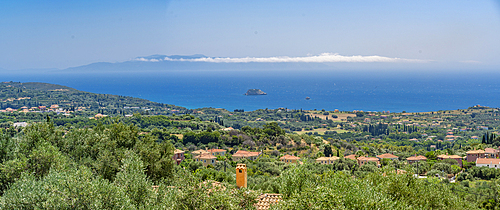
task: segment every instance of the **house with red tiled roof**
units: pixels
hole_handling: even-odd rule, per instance
[[[445,140],[452,141],[456,139],[456,136],[452,135],[448,135],[444,138],[447,139]]]
[[[174,152],[173,158],[176,162],[178,166],[185,158],[184,153],[184,151],[177,149],[176,148]]]
[[[455,159],[460,167],[462,167],[463,166],[462,161],[463,158],[461,156],[455,155],[446,155],[442,154],[444,155],[438,155],[437,158],[439,160],[451,159]]]
[[[93,117],[96,119],[97,119],[105,117],[107,117],[107,115],[104,115],[100,113],[97,114]]]
[[[222,149],[210,149],[206,151],[208,152],[215,156],[224,156],[226,154],[226,150]]]
[[[485,151],[483,150],[474,150],[466,152],[467,156],[467,162],[474,162],[477,160],[475,159],[481,158],[485,158]]]
[[[408,163],[408,164],[412,164],[420,161],[425,161],[428,159],[424,156],[420,155],[418,156],[413,156],[406,158],[406,159]]]
[[[240,150],[231,156],[233,161],[238,161],[243,158],[246,158],[251,160],[255,160],[263,153],[259,152],[253,152]]]
[[[493,168],[497,169],[500,168],[500,159],[494,158],[480,158],[476,159],[476,166],[479,167],[486,167]]]
[[[357,158],[355,154],[350,154],[352,155],[348,155],[343,158],[348,159],[349,159],[357,161]]]
[[[499,157],[499,153],[500,151],[496,149],[490,148],[485,148],[485,158],[497,158]]]
[[[280,160],[283,162],[288,163],[299,163],[297,162],[301,159],[300,158],[292,155],[285,155],[281,157],[280,156]]]
[[[190,153],[194,156],[197,156],[202,154],[205,153],[209,153],[205,150],[202,149],[198,150],[197,150]]]
[[[385,159],[398,160],[399,158],[399,157],[389,153],[387,153],[385,154],[379,155],[376,157],[380,159],[378,160]]]
[[[321,157],[316,159],[316,163],[325,164],[332,164],[337,160],[341,158],[334,156],[330,157]]]
[[[378,165],[376,166],[380,166],[379,158],[375,157],[369,157],[361,156],[363,157],[358,157],[357,160],[359,166],[361,166],[369,162],[374,162]]]
[[[206,167],[210,164],[214,166],[215,166],[216,161],[217,157],[209,153],[203,153],[199,155],[194,157],[194,160],[200,162],[202,162],[203,166]]]

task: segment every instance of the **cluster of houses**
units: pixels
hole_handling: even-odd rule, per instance
[[[470,162],[476,162],[476,166],[481,167],[486,167],[498,169],[500,166],[500,159],[498,159],[500,156],[500,150],[491,148],[487,148],[483,150],[476,150],[468,151],[467,154],[467,161]]]
[[[0,112],[11,112],[9,113],[17,112],[21,112],[25,113],[32,112],[38,113],[47,112],[54,112],[58,114],[69,115],[72,111],[67,110],[60,107],[56,104],[52,104],[52,105],[48,107],[46,106],[41,106],[31,107],[24,106],[18,109],[8,108],[0,110]],[[85,109],[87,109],[87,107],[79,107],[74,110],[76,111],[82,111]]]
[[[202,162],[203,166],[205,167],[212,164],[214,167],[217,161],[217,156],[225,156],[227,151],[223,149],[201,149],[192,152],[194,161],[201,162]],[[238,161],[244,158],[246,158],[250,160],[255,160],[263,153],[261,152],[253,152],[240,150],[231,156],[233,161]],[[177,164],[180,164],[185,158],[184,154],[185,152],[181,150],[176,149],[174,153],[174,155],[173,159],[176,160]]]
[[[476,162],[476,166],[484,166],[492,168],[500,168],[500,149],[487,148],[483,150],[473,150],[467,152],[466,161],[469,162]],[[194,161],[202,162],[203,166],[215,165],[217,161],[217,156],[226,156],[227,151],[223,149],[201,149],[192,152]],[[361,156],[359,157],[353,154],[346,156],[343,158],[355,160],[360,166],[369,162],[373,162],[380,166],[380,162],[382,159],[399,160],[398,156],[388,153],[373,157]],[[244,158],[251,160],[255,160],[261,156],[263,152],[253,152],[241,150],[232,155],[232,161],[238,161]],[[456,155],[443,154],[436,156],[438,160],[452,159],[456,160],[459,166],[463,167],[462,161],[463,157]],[[287,154],[279,158],[283,163],[300,163],[301,158],[296,156]],[[316,162],[322,164],[332,164],[340,158],[333,156],[328,157],[321,157],[316,159]],[[174,159],[178,165],[185,159],[184,151],[177,149],[174,152],[173,160]],[[425,161],[428,159],[424,156],[420,155],[417,155],[406,158],[407,164],[412,164],[421,161]]]
[[[362,156],[358,157],[354,154],[345,156],[344,158],[353,160],[357,162],[360,166],[365,164],[369,162],[373,162],[377,164],[377,166],[380,166],[380,161],[383,159],[397,160],[400,158],[399,157],[392,154],[387,153],[385,154],[379,155],[376,157],[372,157]],[[341,158],[337,157],[321,157],[316,159],[316,162],[322,164],[332,164],[337,160]]]
[[[500,149],[487,148],[483,150],[475,150],[467,152],[466,161],[469,162],[476,162],[476,166],[480,167],[484,166],[492,168],[500,168]],[[400,158],[392,154],[387,153],[385,154],[379,155],[376,157],[368,157],[364,156],[358,157],[355,155],[348,155],[343,158],[355,160],[360,166],[369,162],[374,162],[379,166],[382,159],[398,160]],[[456,155],[443,154],[436,156],[438,160],[452,159],[456,160],[459,166],[463,168],[463,162],[462,164],[463,157]],[[316,158],[316,162],[322,164],[333,164],[340,157],[321,157],[317,159]],[[419,155],[419,156],[416,155],[406,158],[408,164],[412,164],[421,161],[425,161],[428,159],[424,156]]]
[[[3,109],[5,110],[0,110],[0,112],[17,112],[17,111],[26,113],[31,112],[50,112],[63,113],[67,113],[71,112],[63,109],[58,106],[60,105],[54,104],[49,107],[45,106],[32,107],[30,108],[26,106],[24,106],[18,109],[9,108]],[[80,107],[79,106],[78,111],[80,111],[83,109],[85,109],[85,107]]]

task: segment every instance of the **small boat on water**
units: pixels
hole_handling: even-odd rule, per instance
[[[310,97],[307,97],[304,99],[309,100],[310,100]]]

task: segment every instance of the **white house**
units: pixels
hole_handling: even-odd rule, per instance
[[[484,167],[495,168],[497,169],[500,168],[500,159],[492,158],[480,158],[476,159],[476,166],[479,167],[486,166]]]

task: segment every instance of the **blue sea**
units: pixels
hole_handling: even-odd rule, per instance
[[[484,106],[499,107],[500,103],[500,86],[498,82],[500,74],[492,72],[473,73],[474,71],[449,72],[431,71],[421,72],[415,71],[403,73],[395,71],[380,72],[360,71],[197,71],[147,72],[129,73],[119,72],[113,73],[73,74],[56,72],[42,73],[21,73],[3,74],[2,81],[30,82],[44,82],[64,85],[84,91],[138,97],[153,101],[181,106],[192,109],[206,107],[223,108],[228,110],[241,109],[248,111],[267,108],[272,109],[282,107],[292,109],[358,110],[369,111],[414,112],[463,109],[479,104]],[[261,96],[244,96],[245,91],[253,88],[260,89],[268,94]]]

